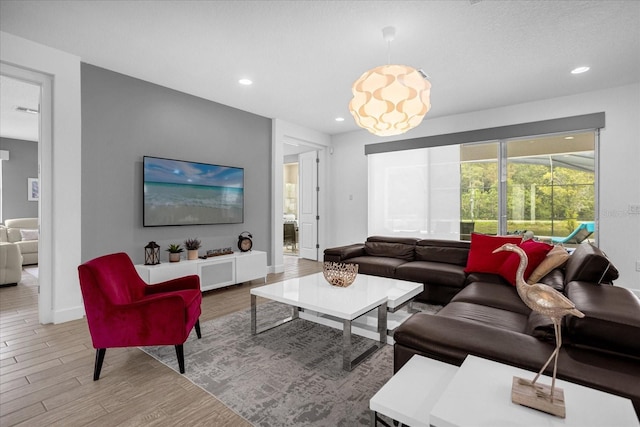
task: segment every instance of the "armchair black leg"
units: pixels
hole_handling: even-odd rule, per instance
[[[183,345],[181,344],[179,345],[175,345],[176,352],[178,360],[179,368],[179,372],[184,375],[185,371],[184,356]]]
[[[99,348],[101,349],[96,349],[96,354],[93,380],[96,381],[99,379],[100,374],[106,351],[106,348]]]
[[[195,324],[195,328],[198,340],[199,339],[201,338],[201,331],[200,327],[199,318]]]

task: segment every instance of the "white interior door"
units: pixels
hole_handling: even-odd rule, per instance
[[[318,261],[318,165],[317,161],[318,157],[316,150],[311,152],[303,153],[299,155],[299,174],[300,184],[299,207],[299,239],[300,257]]]

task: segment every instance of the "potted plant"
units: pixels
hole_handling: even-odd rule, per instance
[[[201,241],[198,239],[192,238],[194,239],[188,239],[184,241],[184,244],[187,250],[187,259],[189,260],[193,260],[198,259],[198,250],[201,246]]]
[[[170,244],[167,250],[169,253],[169,261],[172,262],[179,262],[180,260],[180,255],[184,250],[181,246],[180,244]]]

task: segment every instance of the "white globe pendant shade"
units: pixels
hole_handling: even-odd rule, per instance
[[[400,65],[384,65],[365,72],[352,86],[353,98],[350,102],[349,107],[352,115],[359,126],[378,136],[388,136],[401,134],[420,124],[430,108],[430,93],[431,85],[417,69],[408,66]]]

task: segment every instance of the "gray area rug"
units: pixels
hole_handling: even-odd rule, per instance
[[[254,336],[250,332],[250,311],[245,310],[201,324],[202,339],[198,340],[193,331],[184,346],[186,371],[185,376],[195,384],[212,394],[227,406],[253,424],[259,426],[346,426],[369,425],[369,400],[393,375],[393,348],[389,344],[379,350],[350,372],[342,370],[342,331],[300,319]],[[290,308],[275,302],[258,305],[258,323],[271,323],[290,314]],[[145,352],[178,372],[174,346],[144,347]],[[372,345],[373,341],[354,336],[355,351]]]

